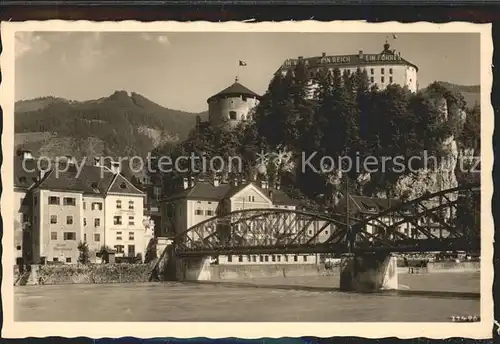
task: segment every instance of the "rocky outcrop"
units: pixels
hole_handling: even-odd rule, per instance
[[[402,199],[413,199],[421,196],[427,193],[432,193],[456,187],[459,185],[455,174],[459,157],[459,153],[455,136],[453,134],[442,141],[440,151],[441,157],[423,155],[424,168],[409,173],[399,178],[392,191],[395,197]],[[462,129],[466,118],[466,114],[464,110],[458,109],[453,105],[449,106],[444,98],[437,100],[442,125],[448,125],[450,119],[456,129],[455,134]]]

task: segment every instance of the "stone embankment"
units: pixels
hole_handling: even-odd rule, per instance
[[[15,268],[14,281],[14,285],[35,285],[68,284],[96,284],[119,283],[137,283],[148,282],[151,268],[148,264],[91,264],[89,265],[32,265],[22,272]]]
[[[14,270],[14,285],[87,284],[137,283],[147,283],[150,278],[151,266],[147,264],[92,264],[90,265],[47,265],[43,266],[33,265],[23,272],[16,268]],[[208,280],[218,281],[229,280],[246,280],[256,278],[278,277],[323,276],[339,276],[340,270],[337,265],[328,269],[323,265],[311,264],[271,264],[267,265],[213,265],[209,266]],[[415,269],[411,273],[480,272],[480,262],[430,262],[426,269]],[[410,273],[409,268],[398,266],[398,273]],[[190,278],[177,278],[177,280],[198,280]],[[182,275],[186,276],[187,271]]]

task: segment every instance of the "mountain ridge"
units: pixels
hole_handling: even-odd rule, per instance
[[[127,92],[122,90],[113,92],[110,96],[84,101],[67,100],[59,97],[43,97],[15,102],[15,148],[32,150],[35,155],[52,157],[62,155],[71,155],[78,157],[103,154],[113,156],[130,156],[134,155],[143,156],[160,144],[173,143],[184,139],[195,124],[198,116],[202,118],[207,117],[207,112],[197,113],[171,109],[162,106],[135,92]]]

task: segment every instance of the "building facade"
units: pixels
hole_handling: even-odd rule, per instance
[[[252,109],[258,105],[260,96],[246,87],[239,83],[237,77],[234,84],[207,99],[209,110],[209,122],[213,125],[220,125],[226,123],[232,128],[239,124],[239,123],[252,120]]]
[[[225,183],[217,180],[209,181],[189,181],[185,179],[182,184],[182,190],[163,200],[161,204],[162,218],[162,227],[167,227],[166,231],[172,236],[182,233],[194,226],[219,214],[223,214],[250,209],[263,209],[276,208],[292,210],[296,210],[298,202],[292,199],[276,185],[272,187],[267,185],[267,183],[243,182],[238,183],[234,181]],[[218,264],[274,264],[278,263],[303,264],[318,264],[321,255],[315,254],[251,254],[249,255],[220,255],[216,257]],[[324,227],[320,220],[312,223],[305,219],[303,224],[297,224],[296,228],[288,228],[289,232],[296,233],[307,223],[308,228],[304,235],[312,238]],[[328,237],[331,229],[327,228],[316,237],[319,242],[325,241]],[[196,241],[202,239],[196,237],[196,232],[188,232],[189,239]],[[275,223],[277,228],[281,228],[279,223]],[[288,223],[295,223],[289,219]],[[292,213],[291,217],[297,216]],[[249,225],[256,225],[254,222]]]
[[[405,87],[415,93],[418,89],[418,81],[417,79],[418,67],[402,57],[401,53],[391,49],[390,45],[386,42],[381,53],[366,53],[361,50],[356,54],[331,56],[324,53],[320,56],[310,57],[306,58],[300,56],[296,59],[287,59],[277,72],[284,76],[289,70],[293,70],[300,62],[304,63],[311,81],[311,90],[310,97],[314,94],[315,84],[315,80],[325,68],[331,72],[337,67],[342,73],[345,71],[350,74],[355,73],[358,68],[367,72],[368,78],[371,85],[375,85],[380,89],[385,89],[388,85],[395,84]]]
[[[147,246],[153,237],[153,228],[146,225],[144,215],[144,193],[135,187],[122,175],[118,169],[96,164],[79,166],[72,160],[66,168],[37,171],[36,160],[28,157],[31,173],[36,177],[32,177],[33,183],[24,191],[25,206],[22,210],[29,225],[23,227],[25,232],[22,241],[23,251],[27,252],[25,261],[36,263],[40,261],[70,263],[77,263],[80,252],[77,247],[81,241],[87,243],[91,262],[99,262],[97,254],[104,247],[115,249],[117,257],[144,258]],[[24,168],[14,177],[18,179],[26,172]],[[17,196],[22,197],[22,191],[18,186]],[[27,165],[26,157],[20,163]]]

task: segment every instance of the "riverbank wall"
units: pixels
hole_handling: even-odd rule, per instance
[[[33,265],[23,272],[19,272],[18,267],[14,268],[15,285],[90,284],[135,283],[144,283],[149,281],[151,266],[147,264],[92,264],[90,265]],[[339,276],[340,272],[339,266],[326,269],[324,265],[310,264],[279,264],[257,265],[209,265],[204,268],[203,278],[196,278],[196,271],[185,271],[178,280],[182,281],[197,280],[210,280],[214,281],[235,280],[246,280],[255,278],[321,276]],[[412,273],[473,272],[480,272],[480,262],[436,262],[429,263],[427,269],[416,270]],[[404,267],[398,267],[398,274],[409,273],[409,269]]]
[[[213,281],[236,280],[246,280],[256,278],[284,277],[315,276],[340,276],[340,268],[336,266],[326,269],[324,265],[312,264],[292,264],[240,265],[221,265],[199,264],[183,264],[177,276],[177,281]],[[463,262],[459,263],[451,262],[441,262],[437,263],[429,263],[427,269],[423,268],[414,268],[411,270],[406,267],[397,267],[398,274],[414,273],[473,272],[480,272],[480,264],[477,262]]]
[[[148,282],[151,268],[148,264],[92,264],[88,265],[33,265],[28,267],[24,273],[17,273],[17,277],[14,280],[16,285],[42,285],[65,284],[101,284],[124,283],[139,283]]]

